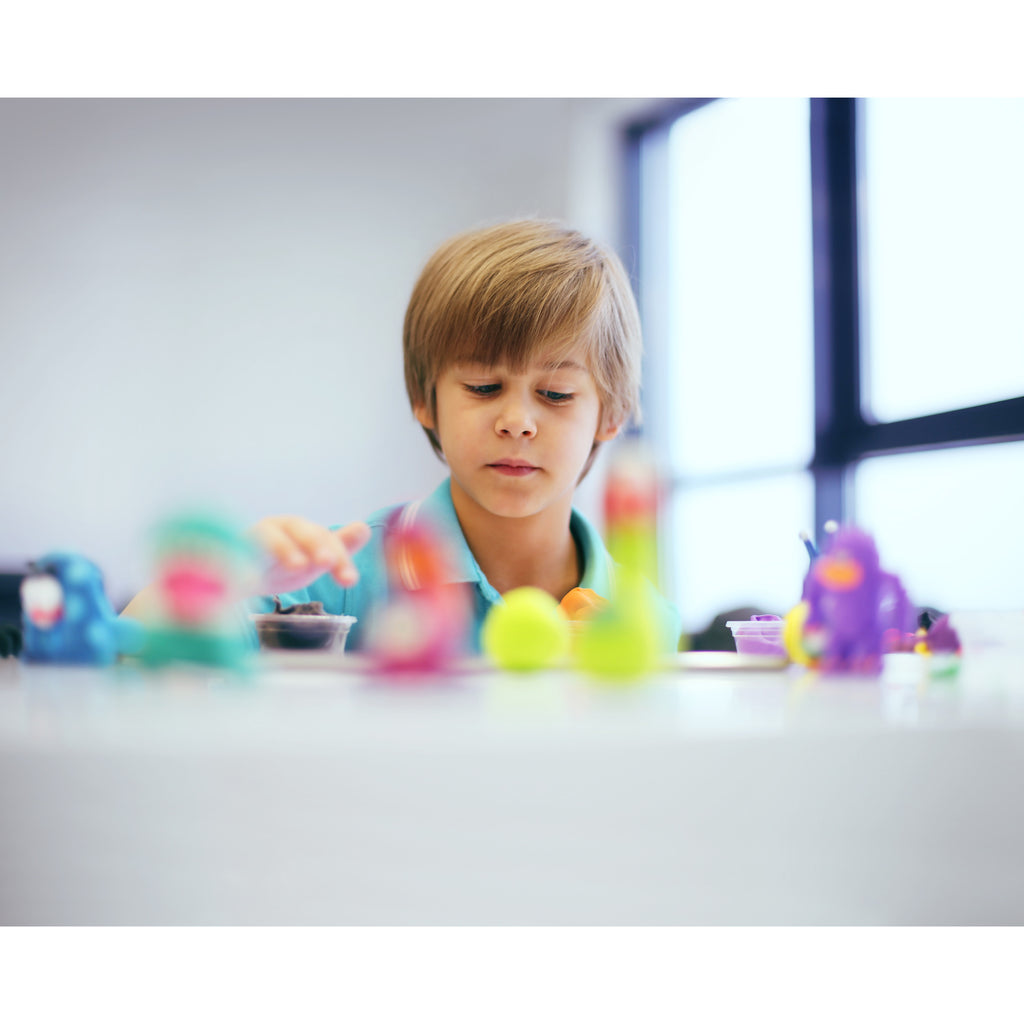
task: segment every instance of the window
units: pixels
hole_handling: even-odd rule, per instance
[[[807,199],[810,184],[808,104],[804,100],[760,101],[705,106],[671,125],[668,150],[673,186],[668,197],[669,325],[676,344],[668,348],[666,369],[673,386],[668,434],[675,472],[687,477],[808,464],[813,450],[811,219]],[[716,399],[706,401],[710,386]]]
[[[953,608],[985,610],[1024,608],[1024,532],[1021,528],[1021,511],[1024,507],[1024,441],[880,456],[863,460],[855,469],[855,519],[873,534],[891,570],[900,574],[914,603],[946,610]]]
[[[998,557],[983,559],[975,530],[1006,532],[1024,497],[1024,444],[1004,442],[1024,439],[1024,323],[1015,288],[1024,275],[1024,193],[1013,185],[1024,178],[1024,101],[681,100],[628,132],[637,290],[646,334],[645,431],[666,466],[671,495],[665,517],[663,577],[690,631],[702,629],[714,614],[747,605],[784,613],[798,598],[808,559],[797,535],[805,528],[821,543],[826,519],[857,521],[875,533],[884,565],[900,573],[914,601],[935,607],[1024,607],[1024,548],[1008,538]]]
[[[865,356],[863,379],[865,416],[882,421],[892,421],[1024,395],[1024,322],[1019,313],[1024,261],[1024,101],[865,100],[861,105],[862,181],[860,212],[863,281],[861,303]]]

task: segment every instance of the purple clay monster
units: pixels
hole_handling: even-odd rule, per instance
[[[835,531],[821,555],[814,561],[805,580],[803,598],[807,602],[808,612],[804,625],[804,643],[815,655],[814,661],[823,671],[877,674],[881,670],[883,650],[891,649],[891,638],[901,636],[912,627],[913,611],[898,577],[881,569],[875,542],[869,534],[853,526],[842,526]]]

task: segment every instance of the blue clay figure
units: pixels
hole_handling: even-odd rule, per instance
[[[868,533],[854,526],[841,526],[836,529],[822,552],[812,565],[805,580],[803,598],[808,607],[803,626],[803,645],[812,655],[811,663],[825,671],[878,674],[888,638],[910,632],[913,626],[913,611],[898,577],[881,569],[875,541]]]
[[[23,625],[22,656],[25,661],[106,666],[115,663],[119,654],[133,653],[141,647],[145,633],[139,623],[117,617],[106,596],[101,572],[93,562],[73,552],[55,551],[34,562],[21,584],[22,621]]]

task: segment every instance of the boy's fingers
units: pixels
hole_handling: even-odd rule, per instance
[[[348,524],[335,531],[335,535],[341,539],[349,553],[354,553],[364,546],[370,538],[371,534],[370,528],[365,522],[357,521]]]
[[[337,543],[331,533],[324,527],[298,517],[276,517],[259,522],[254,531],[255,537],[275,560],[290,568],[304,568],[312,564],[319,564],[328,567],[332,566],[338,556]]]
[[[314,567],[329,571],[341,586],[350,586],[358,581],[359,575],[352,562],[351,555],[367,542],[371,534],[370,528],[363,522],[351,523],[334,531],[298,516],[282,516],[262,521],[253,529],[253,535],[277,563],[289,570],[302,570]]]
[[[338,546],[331,532],[322,526],[299,517],[285,519],[282,525],[292,540],[309,560],[325,567],[333,565],[338,556]]]
[[[255,538],[272,557],[275,561],[292,568],[301,568],[308,564],[308,559],[304,550],[279,521],[263,521],[256,525],[253,531]]]
[[[359,574],[351,559],[353,553],[366,544],[371,534],[370,528],[363,522],[353,522],[333,532],[335,542],[343,553],[343,558],[334,567],[332,575],[340,585],[348,587],[358,582]]]

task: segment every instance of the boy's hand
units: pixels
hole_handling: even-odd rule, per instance
[[[370,528],[363,522],[353,522],[334,531],[298,516],[272,516],[259,521],[250,531],[250,536],[270,555],[271,563],[259,582],[258,593],[262,595],[296,590],[306,586],[325,573],[329,573],[343,587],[355,585],[359,577],[351,558],[370,538]]]

